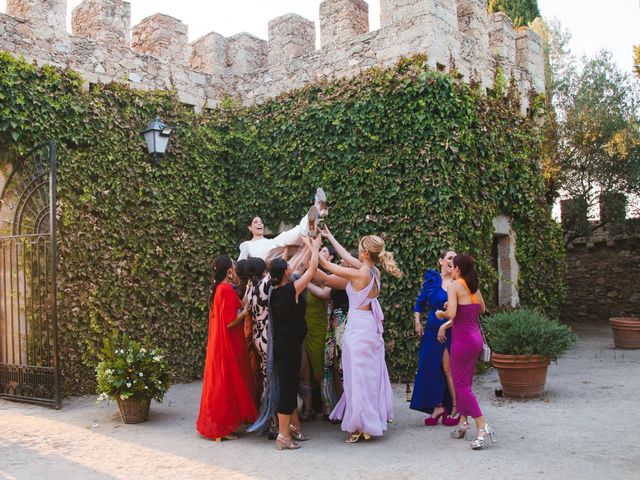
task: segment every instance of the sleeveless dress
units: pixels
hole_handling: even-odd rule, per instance
[[[308,328],[307,334],[304,340],[304,349],[307,353],[310,361],[311,370],[315,376],[321,376],[323,372],[324,351],[328,321],[328,314],[327,303],[323,300],[308,292],[307,297],[306,320]]]
[[[343,338],[342,358],[344,381],[344,392],[329,418],[333,420],[342,420],[341,429],[348,432],[360,432],[380,437],[387,428],[387,422],[393,419],[393,395],[386,365],[382,323],[384,316],[377,298],[368,297],[375,283],[379,292],[380,286],[375,269],[370,270],[372,278],[368,286],[358,292],[354,290],[350,281],[345,288],[349,299],[348,321]],[[371,304],[371,310],[362,310],[358,308]]]
[[[452,323],[451,364],[451,370],[456,396],[457,411],[462,415],[476,418],[482,415],[477,399],[472,389],[473,378],[478,360],[482,351],[483,341],[479,326],[480,307],[474,295],[469,292],[473,303],[466,305],[458,305],[456,315]],[[466,288],[466,283],[459,282]]]
[[[294,280],[285,285],[277,288],[272,288],[270,298],[270,307],[273,318],[273,351],[279,386],[279,394],[277,408],[277,413],[290,415],[297,406],[297,399],[300,382],[300,368],[302,356],[302,345],[307,332],[307,326],[305,318],[306,306],[306,300],[304,295],[299,295],[296,302],[296,290]]]
[[[247,347],[242,323],[230,329],[226,326],[234,320],[241,305],[239,298],[231,285],[226,282],[217,286],[210,312],[206,359],[199,415],[196,425],[198,432],[208,438],[222,437],[235,431],[241,424],[255,421],[258,413],[254,400],[255,396],[254,381],[249,362]]]
[[[442,366],[442,359],[445,349],[451,350],[451,330],[446,331],[446,343],[440,343],[437,338],[439,328],[447,319],[440,320],[435,315],[436,310],[444,310],[444,305],[448,298],[447,292],[442,287],[442,278],[439,272],[432,270],[428,270],[425,274],[422,289],[416,300],[414,311],[422,313],[427,306],[428,314],[424,334],[421,341],[413,394],[411,398],[410,408],[414,410],[431,413],[436,406],[443,405],[450,413],[452,409],[452,400]]]

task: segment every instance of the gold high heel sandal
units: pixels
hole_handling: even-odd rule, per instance
[[[494,430],[487,424],[485,424],[485,427],[477,432],[477,438],[469,443],[472,449],[481,449],[485,444],[486,438],[490,437],[492,443],[496,443],[497,441]]]
[[[304,434],[295,427],[295,426],[291,424],[289,425],[290,435],[297,441],[305,441],[309,440],[309,437]]]
[[[371,436],[368,434],[361,432],[355,432],[351,434],[350,435],[346,441],[346,443],[356,443],[361,439],[359,438],[364,437],[365,441],[366,441],[370,440]]]
[[[276,441],[276,449],[280,451],[283,450],[294,450],[300,448],[300,444],[294,441],[292,437],[286,437],[282,434],[278,434]]]

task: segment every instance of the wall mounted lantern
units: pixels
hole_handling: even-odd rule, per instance
[[[160,158],[166,151],[172,131],[172,128],[164,124],[164,122],[157,116],[147,127],[142,133],[143,136],[147,145],[148,151],[152,156],[152,160],[153,164],[158,164]]]

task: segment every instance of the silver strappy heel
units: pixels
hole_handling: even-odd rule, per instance
[[[481,449],[485,445],[487,437],[490,437],[492,443],[496,443],[497,441],[494,430],[486,423],[484,428],[478,431],[476,439],[470,442],[470,447],[473,449]]]
[[[455,439],[463,439],[470,428],[470,424],[467,422],[465,422],[460,424],[452,431],[451,432],[451,437]]]

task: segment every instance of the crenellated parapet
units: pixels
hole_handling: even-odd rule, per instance
[[[122,0],[86,0],[72,10],[71,26],[73,35],[107,43],[122,45],[129,45],[130,41],[131,19],[131,8],[129,3]]]
[[[38,37],[44,39],[55,38],[66,34],[66,24],[67,4],[66,0],[7,0],[7,15],[20,19],[26,22],[28,29],[28,33],[34,38]]]
[[[544,92],[544,62],[542,41],[539,35],[532,30],[526,27],[520,27],[516,33],[516,65],[521,69],[521,79],[530,81],[533,89],[539,92]]]
[[[352,38],[369,32],[369,20],[368,16],[369,10],[368,4],[363,0],[323,0],[320,4],[320,36],[322,48],[326,48],[334,43],[347,41]]]
[[[489,25],[489,42],[491,54],[497,63],[502,68],[505,75],[510,78],[513,70],[516,64],[516,33],[511,19],[502,12],[490,14]]]
[[[524,110],[529,89],[544,91],[544,71],[542,47],[539,36],[527,28],[514,29],[512,21],[503,13],[487,14],[487,0],[380,0],[380,29],[369,32],[368,5],[364,0],[319,0],[320,49],[316,48],[315,23],[296,14],[284,15],[269,21],[267,41],[246,33],[225,37],[213,31],[189,44],[187,26],[179,20],[163,14],[152,15],[131,28],[129,3],[122,0],[85,0],[72,11],[72,35],[65,30],[66,0],[7,0],[7,15],[0,14],[0,49],[42,63],[69,67],[81,73],[88,83],[119,81],[140,89],[175,89],[180,100],[197,108],[212,107],[228,95],[240,97],[246,102],[260,101],[320,79],[350,77],[372,66],[390,66],[404,56],[425,54],[430,65],[439,70],[454,71],[465,81],[475,80],[485,87],[491,87],[499,65],[508,80],[516,81],[522,93]]]
[[[268,25],[268,51],[267,64],[270,66],[278,65],[315,51],[315,26],[313,22],[296,14],[288,14],[276,18],[270,21]]]
[[[131,48],[137,52],[155,57],[181,67],[187,66],[189,58],[188,27],[179,20],[167,15],[159,14],[155,14],[144,19],[138,24],[133,27],[131,39]]]

